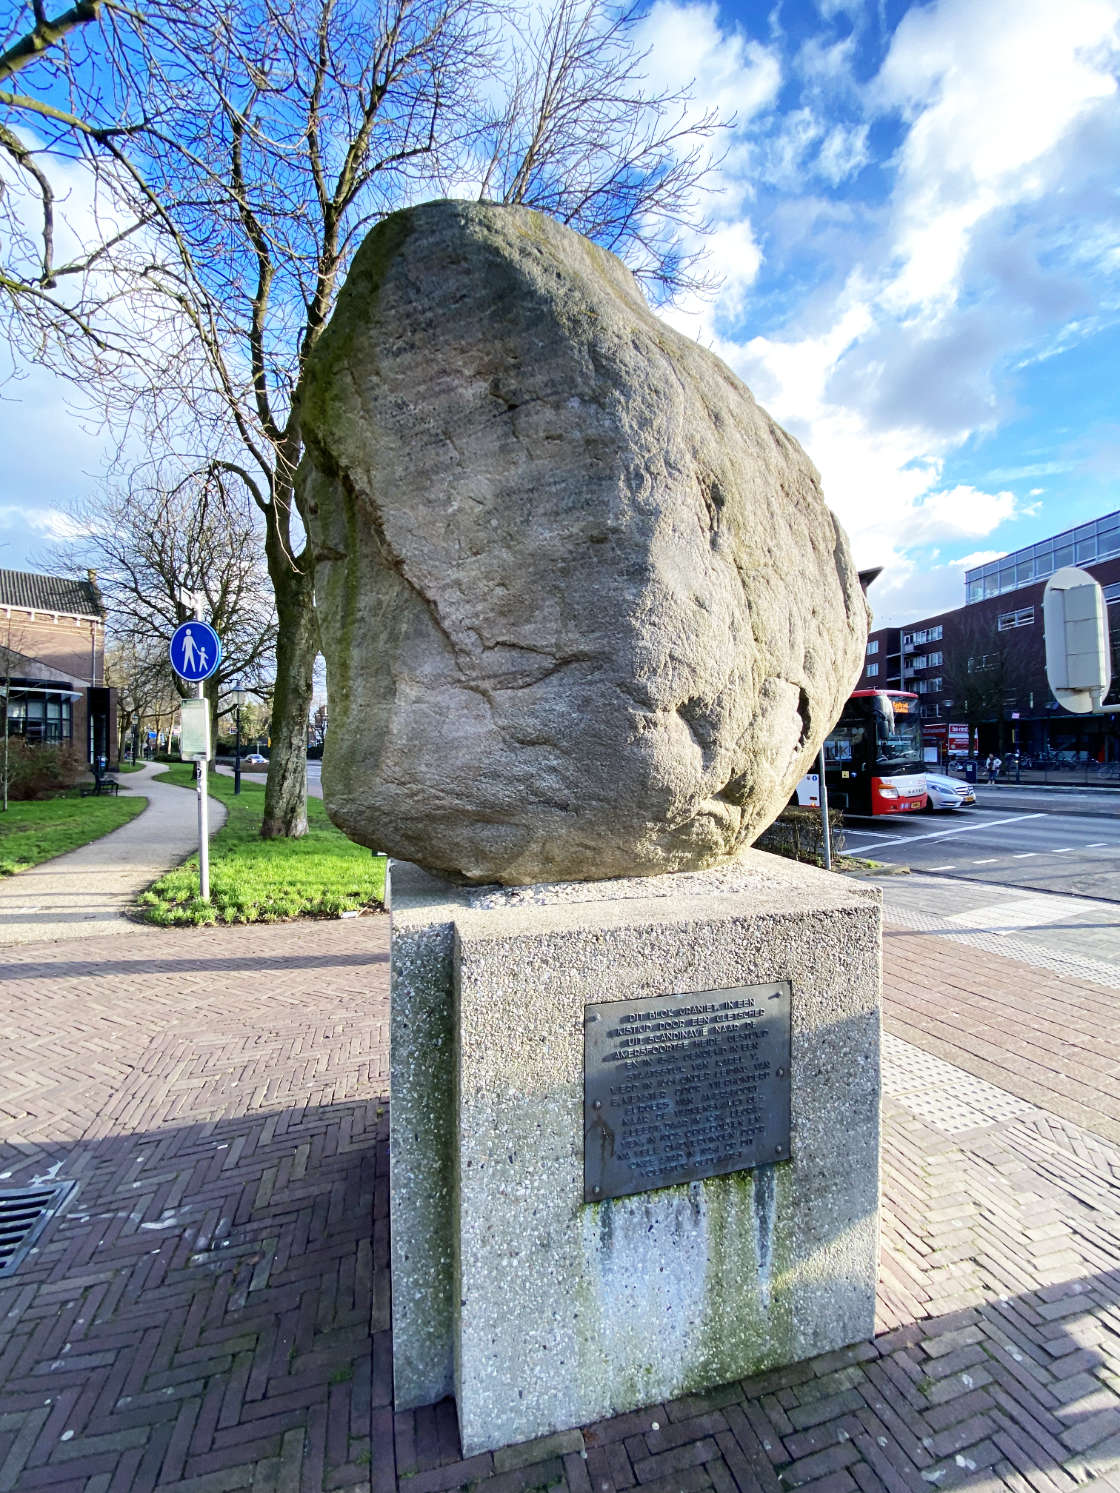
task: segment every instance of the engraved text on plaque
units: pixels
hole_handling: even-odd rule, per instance
[[[600,1201],[790,1158],[790,986],[789,982],[595,1004],[585,1008],[585,1201]]]

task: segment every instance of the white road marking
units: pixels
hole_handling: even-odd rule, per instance
[[[952,863],[948,865],[938,866],[926,868],[929,872],[937,872],[950,871],[956,868]]]
[[[1108,844],[1108,842],[1092,842],[1084,848],[1105,848]]]
[[[1055,848],[1050,852],[1055,854],[1068,853],[1074,848],[1072,847],[1063,847],[1061,848]]]
[[[917,834],[878,838],[868,831],[856,831],[856,837],[872,835],[864,848],[899,843],[914,843],[925,840],[945,838],[949,836],[1001,827],[1008,824],[1046,816],[1040,811],[1017,816],[1003,817],[986,824],[972,823],[955,829]],[[850,842],[846,842],[846,849],[852,849]]]
[[[1012,858],[1030,858],[1036,855],[1036,852],[1025,852],[1021,853],[1015,853]]]
[[[985,859],[975,860],[971,863],[976,866],[996,863],[997,858],[987,858]]]

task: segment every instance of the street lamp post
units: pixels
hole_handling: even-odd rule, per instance
[[[238,795],[241,791],[241,725],[240,718],[244,692],[239,690],[235,694],[235,752],[234,775],[234,794]]]

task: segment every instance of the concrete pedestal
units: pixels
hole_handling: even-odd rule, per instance
[[[500,890],[458,888],[400,862],[392,864],[391,1202],[395,1392],[399,1409],[455,1394],[465,1456],[715,1385],[868,1337],[873,1331],[878,1235],[880,913],[878,891],[762,853],[749,852],[731,868],[655,878]],[[583,1202],[584,1007],[589,1004],[791,981],[791,1160],[596,1203]]]

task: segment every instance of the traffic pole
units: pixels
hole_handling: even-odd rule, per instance
[[[824,869],[832,870],[832,859],[826,774],[825,750],[822,744],[818,759],[819,794],[822,830],[822,838],[824,862]]]
[[[196,763],[196,784],[198,796],[199,853],[200,861],[200,896],[202,901],[206,902],[210,901],[208,839],[207,761],[204,757]],[[205,699],[205,684],[201,682],[198,685],[198,698]]]

